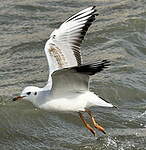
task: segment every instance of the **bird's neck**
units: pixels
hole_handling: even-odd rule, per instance
[[[47,101],[49,100],[50,90],[44,90],[44,88],[40,88],[40,92],[39,90],[38,94],[36,98],[32,100],[32,103],[37,107],[39,107]]]

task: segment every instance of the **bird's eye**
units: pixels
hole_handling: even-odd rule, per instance
[[[35,92],[34,95],[37,95],[37,92]]]
[[[32,93],[30,92],[28,92],[25,94],[29,95]]]

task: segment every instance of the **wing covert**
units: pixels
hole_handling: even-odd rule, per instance
[[[67,68],[60,70],[55,71],[52,75],[52,78],[53,82],[51,92],[54,97],[57,96],[66,95],[64,94],[71,92],[69,93],[78,92],[87,91],[89,87],[88,88],[89,76],[90,76],[102,71],[110,65],[110,61],[106,60],[101,60],[103,61],[96,61],[92,63],[79,66],[75,67]]]
[[[93,6],[85,9],[74,15],[65,21],[59,28],[54,30],[51,35],[49,40],[46,43],[45,47],[45,51],[49,65],[49,68],[51,75],[54,71],[59,70],[65,68],[82,65],[81,64],[82,62],[82,60],[80,52],[80,46],[89,27],[95,19],[95,15],[96,9],[95,11],[95,6]]]

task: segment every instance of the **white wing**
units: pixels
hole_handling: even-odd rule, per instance
[[[54,30],[51,35],[49,40],[46,43],[45,47],[45,51],[47,58],[49,66],[49,71],[51,75],[54,71],[59,70],[65,68],[76,66],[80,65],[82,60],[81,59],[80,50],[80,46],[83,39],[89,27],[95,19],[95,6],[94,6],[83,10],[76,14],[71,17],[64,22],[59,28]]]
[[[88,86],[89,76],[93,75],[99,72],[100,72],[106,68],[110,65],[110,62],[107,60],[104,60],[100,61],[96,61],[96,62],[84,65],[83,65],[76,67],[69,68],[56,71],[52,74],[53,84],[51,92],[53,97],[59,97],[63,95],[68,95],[65,93],[72,93],[86,91],[88,90]]]
[[[88,89],[88,84],[89,76],[86,74],[79,73],[75,70],[77,69],[63,69],[58,71],[57,71],[52,74],[53,84],[51,91],[51,95],[54,97],[60,97],[64,95],[67,95],[67,93],[74,93],[78,92],[87,91]]]

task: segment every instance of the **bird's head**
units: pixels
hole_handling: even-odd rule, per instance
[[[29,86],[25,88],[24,89],[21,94],[21,95],[14,98],[13,97],[13,101],[24,99],[32,102],[37,98],[38,94],[38,93],[40,90],[40,88],[33,86]]]

